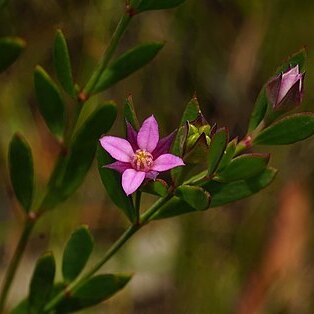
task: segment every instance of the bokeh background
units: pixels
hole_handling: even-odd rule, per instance
[[[314,241],[312,192],[314,188],[314,137],[299,144],[280,147],[259,147],[258,150],[272,153],[271,165],[279,169],[279,174],[272,185],[257,195],[225,207],[212,209],[205,212],[153,223],[134,237],[102,271],[135,272],[134,278],[124,290],[107,302],[81,313],[136,314],[223,314],[232,313],[309,314],[314,312]],[[125,98],[132,93],[140,121],[152,113],[159,119],[162,134],[166,134],[176,128],[186,104],[196,91],[203,111],[208,120],[230,128],[232,136],[244,136],[254,101],[260,88],[287,56],[305,46],[308,54],[305,84],[304,110],[314,110],[314,2],[291,0],[187,0],[185,4],[174,10],[147,12],[135,17],[122,41],[117,54],[139,43],[150,41],[166,41],[166,46],[153,62],[140,71],[87,103],[91,108],[98,102],[108,99],[116,100],[121,113],[110,133],[121,136],[123,131],[121,109]],[[123,10],[123,0],[9,0],[8,5],[0,11],[0,36],[17,35],[27,40],[27,48],[17,62],[0,77],[0,273],[1,277],[15,246],[21,229],[22,219],[21,211],[13,196],[8,182],[7,161],[7,146],[14,132],[21,131],[31,144],[35,161],[37,193],[39,199],[52,167],[58,148],[38,113],[33,86],[33,69],[38,64],[44,66],[55,78],[52,63],[52,47],[56,28],[61,28],[68,40],[75,78],[79,85],[83,86],[93,69],[112,33]],[[42,219],[34,232],[16,279],[9,301],[13,305],[26,295],[28,282],[36,259],[43,251],[53,250],[59,263],[65,240],[80,223],[89,225],[96,239],[96,251],[93,256],[94,261],[121,234],[127,225],[127,221],[106,195],[94,163],[82,186],[70,199]],[[147,197],[144,204],[148,206],[153,200]]]

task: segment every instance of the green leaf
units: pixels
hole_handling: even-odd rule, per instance
[[[63,254],[62,267],[62,271],[63,277],[66,282],[71,282],[80,274],[87,262],[93,249],[93,240],[92,236],[89,231],[87,226],[82,226],[74,231],[71,236],[67,243]]]
[[[130,75],[141,68],[155,58],[157,54],[164,45],[163,43],[147,43],[138,46],[128,51],[107,67],[101,75],[95,87],[92,92],[95,93],[106,90],[106,89],[114,84]]]
[[[250,178],[257,175],[265,170],[269,161],[270,155],[268,154],[261,154],[255,153],[253,154],[244,154],[237,157],[233,159],[229,165],[217,175],[217,179],[226,182],[230,182],[242,179]]]
[[[187,105],[181,119],[180,126],[184,126],[187,121],[191,121],[195,120],[198,116],[200,112],[200,109],[198,101],[196,96],[192,98]]]
[[[168,193],[168,187],[167,183],[163,180],[159,179],[154,180],[156,181],[150,181],[145,184],[141,189],[142,192],[145,192],[150,194],[155,195],[162,197],[166,196]]]
[[[12,184],[16,197],[27,213],[31,209],[33,195],[34,177],[33,161],[31,149],[29,145],[23,137],[19,134],[15,134],[12,139],[10,143],[9,150],[9,157],[8,155],[9,162],[10,176]]]
[[[179,128],[172,146],[171,151],[174,155],[181,156],[183,155],[186,138],[187,137],[188,127],[187,121],[191,121],[195,120],[198,116],[200,112],[200,109],[198,101],[196,97],[193,97],[186,106],[181,119]],[[178,167],[171,170],[171,175],[174,181],[177,181],[181,175],[183,168],[179,167]]]
[[[225,150],[218,167],[217,172],[219,172],[229,165],[236,151],[238,140],[238,138],[236,138],[229,142]]]
[[[177,188],[175,192],[175,195],[187,203],[195,209],[200,211],[205,210],[209,208],[210,202],[210,194],[202,188],[197,186],[182,185]]]
[[[251,115],[249,123],[248,131],[249,133],[255,130],[260,123],[264,118],[267,111],[268,103],[265,86],[264,85],[258,96],[254,106],[254,109]]]
[[[206,137],[205,133],[202,133],[197,140],[193,146],[189,149],[188,153],[185,154],[184,161],[189,164],[195,164],[206,163],[207,159],[207,155],[209,147],[208,146]],[[181,170],[184,171],[184,169]]]
[[[210,175],[214,173],[214,172],[217,168],[226,148],[228,141],[228,130],[225,128],[221,128],[223,129],[218,130],[213,136],[210,143],[208,154],[208,174]]]
[[[174,217],[185,214],[199,211],[183,200],[176,196],[174,196],[155,213],[150,220],[154,220],[163,219]]]
[[[0,72],[1,72],[7,69],[10,65],[14,63],[24,49],[26,44],[25,41],[20,38],[14,37],[3,37],[5,38],[0,38]]]
[[[287,116],[277,121],[259,133],[253,142],[256,145],[281,145],[290,144],[306,139],[314,134],[314,114],[310,112],[304,112],[302,113],[298,113]]]
[[[136,12],[140,12],[150,10],[157,10],[174,8],[185,2],[185,0],[131,0],[131,6],[133,6]]]
[[[299,69],[301,73],[302,72],[305,70],[306,52],[305,48],[302,48],[302,49],[292,55],[276,70],[276,74],[278,74],[282,72],[284,72],[290,67],[294,67],[297,65],[299,65]]]
[[[64,299],[58,306],[56,310],[57,313],[69,313],[77,311],[97,304],[103,301],[108,299],[118,292],[128,283],[131,278],[131,275],[124,275],[102,274],[91,278],[72,293],[72,295]]]
[[[255,177],[248,179],[244,180],[240,180],[229,183],[223,183],[211,180],[203,184],[202,187],[209,192],[212,198],[210,207],[216,207],[224,205],[250,196],[258,192],[268,186],[274,179],[278,170],[271,168],[267,168],[265,171]]]
[[[29,313],[34,314],[41,314],[44,306],[49,297],[53,287],[54,278],[55,274],[55,261],[53,256],[50,252],[40,257],[36,264],[35,269],[30,283],[29,298],[28,296],[29,304]]]
[[[127,121],[132,125],[135,130],[138,130],[140,126],[136,114],[134,107],[133,99],[131,95],[126,99],[124,106],[124,116]]]
[[[116,107],[114,103],[110,102],[101,105],[90,114],[76,131],[73,137],[68,150],[60,159],[50,180],[48,186],[48,194],[45,200],[44,205],[48,208],[52,208],[60,202],[68,197],[79,187],[86,175],[94,158],[99,138],[110,129],[116,117]]]
[[[54,64],[58,80],[64,89],[70,96],[75,97],[75,91],[72,73],[71,63],[66,40],[61,30],[57,30],[55,38],[53,54],[54,58]]]
[[[47,125],[51,132],[59,138],[62,138],[65,126],[65,122],[66,118],[65,113],[65,105],[61,96],[59,89],[42,67],[37,66],[34,72],[34,82],[35,90],[39,106],[39,109]]]
[[[133,205],[132,198],[126,195],[122,188],[121,178],[121,174],[114,170],[104,167],[104,166],[114,162],[114,159],[99,145],[97,152],[98,168],[101,179],[103,184],[106,189],[108,194],[115,205],[121,209],[131,222],[135,222],[134,221],[137,217],[135,209]]]

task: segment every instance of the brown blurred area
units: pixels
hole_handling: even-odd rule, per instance
[[[102,271],[135,272],[132,282],[119,294],[105,303],[80,313],[137,314],[227,314],[231,313],[302,314],[314,313],[314,234],[313,230],[314,138],[292,146],[276,147],[257,147],[258,151],[272,152],[271,165],[279,169],[279,175],[270,187],[251,198],[205,212],[154,223],[137,234]],[[249,116],[258,91],[274,70],[289,55],[306,45],[308,57],[303,110],[313,110],[314,90],[314,2],[291,0],[186,0],[185,4],[174,10],[142,13],[133,20],[119,47],[117,55],[139,43],[150,41],[165,41],[166,45],[154,61],[143,69],[87,103],[90,110],[98,103],[107,99],[114,99],[121,110],[124,99],[132,93],[140,120],[153,113],[159,121],[161,132],[166,134],[176,128],[185,105],[196,91],[204,114],[208,120],[230,128],[232,136],[241,136],[245,134]],[[33,72],[35,65],[40,64],[55,78],[52,60],[52,47],[56,28],[61,28],[68,41],[76,81],[81,87],[86,82],[109,39],[123,10],[123,0],[10,0],[8,7],[0,11],[0,36],[17,35],[27,40],[27,48],[19,60],[6,72],[0,76],[0,214],[0,279],[14,249],[21,227],[21,211],[10,190],[6,168],[8,143],[15,131],[23,133],[32,146],[35,162],[37,199],[39,199],[52,167],[58,148],[38,113],[33,87]],[[35,230],[19,271],[9,301],[13,305],[26,295],[28,281],[36,259],[44,250],[53,250],[59,264],[58,275],[60,279],[60,262],[65,240],[80,223],[89,225],[96,239],[96,249],[93,260],[102,255],[104,251],[123,231],[128,222],[110,200],[101,184],[94,164],[83,185],[70,199],[43,218]],[[122,116],[120,112],[111,134],[122,135]],[[152,198],[146,197],[144,207],[151,205]]]

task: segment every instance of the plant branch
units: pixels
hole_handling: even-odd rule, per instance
[[[0,300],[0,313],[3,313],[8,294],[19,264],[28,242],[31,233],[35,225],[36,221],[28,218],[25,222],[23,230],[13,256],[10,262],[4,278],[3,280],[1,293]]]
[[[121,236],[109,249],[101,259],[84,275],[71,283],[65,290],[61,292],[56,296],[45,306],[44,311],[48,313],[52,310],[68,295],[72,294],[98,271],[106,262],[110,260],[113,255],[139,230],[146,224],[149,220],[160,208],[163,205],[172,197],[172,193],[170,191],[169,194],[163,198],[154,203],[151,208],[146,211],[140,218],[140,223],[130,226]]]

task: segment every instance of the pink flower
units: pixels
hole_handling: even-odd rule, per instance
[[[303,94],[303,87],[304,73],[300,73],[298,64],[296,66],[277,76],[272,79],[267,83],[266,88],[268,98],[274,109],[278,109],[285,108],[296,105],[300,104]]]
[[[174,132],[159,141],[159,130],[157,122],[153,115],[144,121],[140,129],[137,133],[129,123],[127,123],[127,140],[121,138],[110,136],[103,136],[100,140],[101,146],[117,161],[105,167],[110,168],[122,173],[122,187],[126,194],[130,195],[138,189],[145,179],[155,180],[159,173],[180,166],[184,165],[183,159],[174,155],[167,153],[169,150],[174,137]]]

